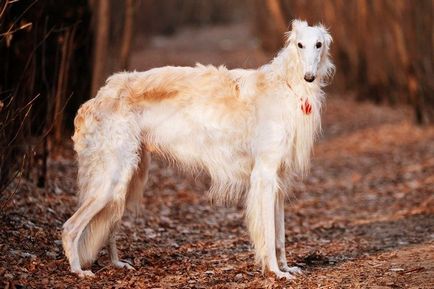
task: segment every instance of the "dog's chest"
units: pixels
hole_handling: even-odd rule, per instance
[[[260,104],[262,112],[259,116],[258,122],[264,124],[257,126],[261,129],[266,131],[262,134],[268,139],[270,145],[277,146],[282,150],[283,154],[290,158],[294,151],[295,146],[298,145],[297,150],[300,151],[300,146],[304,143],[306,147],[310,147],[320,125],[320,120],[321,98],[320,94],[303,87],[297,87],[291,88],[286,85],[282,85],[279,89],[276,89],[274,97],[270,97]]]

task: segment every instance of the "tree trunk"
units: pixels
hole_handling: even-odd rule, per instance
[[[71,27],[73,28],[68,28],[63,36],[62,42],[61,59],[59,70],[54,101],[54,110],[52,118],[54,122],[54,141],[55,145],[59,145],[61,143],[63,135],[64,115],[63,109],[65,108],[65,103],[66,99],[65,95],[68,82],[68,75],[71,61],[71,57],[73,49],[75,32],[75,27]]]
[[[94,5],[97,6],[97,18],[95,24],[96,28],[95,45],[94,44],[92,81],[91,90],[91,95],[95,96],[97,92],[100,87],[104,82],[106,77],[106,65],[108,53],[109,36],[110,16],[110,1],[106,0],[100,0]]]
[[[123,31],[123,37],[121,45],[120,58],[120,70],[124,70],[128,69],[130,52],[131,48],[133,34],[134,16],[134,0],[125,0],[125,15]]]
[[[413,5],[412,8],[415,11],[411,15],[415,15],[413,25],[414,30],[410,32],[414,35],[413,60],[413,66],[411,70],[414,71],[418,82],[415,85],[415,92],[414,97],[412,100],[416,116],[416,120],[419,124],[434,123],[434,82],[433,78],[434,72],[434,64],[433,59],[434,55],[433,32],[433,27],[434,23],[433,18],[433,2],[430,0],[420,0],[417,5]]]
[[[274,20],[274,22],[276,30],[282,34],[287,31],[288,27],[283,15],[279,0],[266,0],[266,4],[269,11],[270,11],[271,15]]]

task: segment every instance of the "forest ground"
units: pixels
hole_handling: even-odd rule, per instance
[[[286,205],[286,247],[289,264],[301,266],[305,274],[293,281],[276,280],[271,276],[263,276],[256,265],[243,220],[242,207],[227,208],[211,205],[205,195],[209,180],[203,176],[185,176],[156,159],[152,163],[149,184],[144,194],[143,207],[138,217],[127,214],[117,237],[121,258],[131,263],[137,271],[122,270],[111,267],[105,249],[91,269],[96,273],[96,278],[80,280],[70,272],[61,247],[61,226],[74,211],[76,204],[76,167],[70,141],[66,143],[59,158],[50,160],[49,185],[48,189],[39,189],[29,182],[21,181],[18,191],[13,186],[1,197],[0,228],[0,285],[9,288],[282,288],[434,288],[434,127],[418,127],[413,124],[410,111],[406,108],[355,102],[351,97],[330,93],[323,115],[323,134],[315,149],[311,172],[307,178],[297,181]],[[197,62],[218,64],[226,63],[228,67],[254,67],[267,61],[243,24],[229,27],[213,27],[205,29],[186,29],[169,38],[159,37],[143,41],[148,43],[146,48],[138,44],[132,58],[132,68],[143,69],[168,64],[191,65]]]

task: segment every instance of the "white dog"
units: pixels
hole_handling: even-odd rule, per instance
[[[111,259],[116,267],[133,268],[118,259],[114,235],[125,209],[139,202],[146,182],[151,153],[165,157],[188,171],[199,169],[207,170],[212,179],[210,198],[221,203],[244,202],[246,207],[246,222],[256,253],[256,259],[264,269],[273,272],[279,277],[293,278],[292,273],[299,273],[298,267],[288,267],[285,254],[284,198],[292,176],[307,171],[311,149],[320,127],[320,111],[323,98],[322,88],[335,69],[329,58],[329,48],[332,38],[323,26],[310,26],[304,21],[294,20],[285,46],[272,61],[256,70],[248,70],[209,66],[155,68],[145,72],[123,72],[111,76],[95,97],[81,107],[75,119],[75,133],[73,137],[79,165],[78,176],[80,207],[64,225],[63,246],[72,270],[80,276],[93,276],[92,271],[83,271],[81,267],[88,266],[95,260],[100,249],[108,242]]]

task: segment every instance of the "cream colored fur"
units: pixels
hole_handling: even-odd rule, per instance
[[[279,277],[291,278],[300,269],[288,267],[285,255],[284,200],[292,175],[305,173],[309,166],[310,154],[316,136],[320,129],[320,113],[323,96],[322,88],[335,69],[329,58],[330,36],[322,26],[308,26],[306,22],[295,20],[288,35],[287,44],[272,61],[256,70],[250,70],[198,65],[194,67],[162,67],[143,72],[123,72],[111,76],[95,97],[81,107],[75,120],[74,147],[77,153],[79,166],[78,178],[80,203],[79,210],[64,224],[63,245],[73,271],[81,276],[94,275],[89,271],[83,271],[81,267],[90,265],[96,258],[100,249],[108,242],[113,263],[118,267],[132,267],[118,260],[114,234],[126,207],[138,202],[146,182],[150,154],[160,155],[186,171],[204,170],[211,176],[212,184],[209,193],[211,199],[219,203],[244,202],[246,207],[246,222],[256,253],[256,259],[264,270],[272,271]],[[301,107],[308,102],[312,109],[307,113]]]

